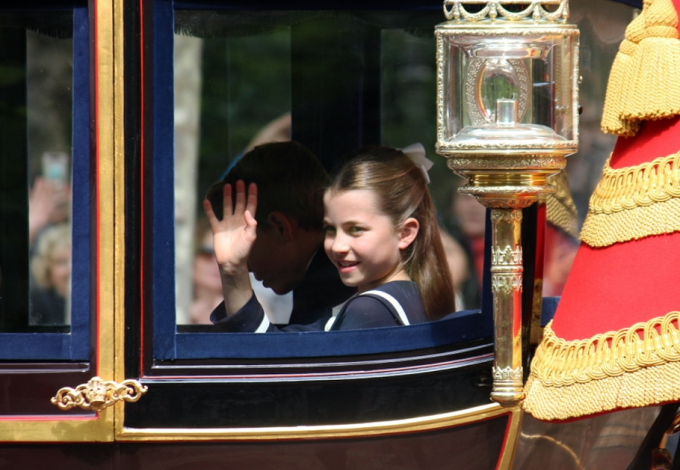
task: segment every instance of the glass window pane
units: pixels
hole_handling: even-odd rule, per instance
[[[456,192],[464,182],[447,168],[445,159],[435,153],[436,127],[436,72],[434,26],[444,20],[441,11],[193,11],[175,11],[174,62],[174,115],[175,137],[174,171],[175,231],[175,318],[180,332],[211,330],[187,327],[191,324],[207,323],[209,312],[222,298],[218,269],[212,255],[210,230],[200,203],[211,184],[220,179],[252,146],[267,142],[296,139],[313,149],[322,165],[329,171],[350,151],[368,143],[401,148],[420,141],[434,165],[429,174],[431,181],[429,188],[436,206],[442,230],[442,239],[455,285],[457,309],[480,307],[484,249],[485,208],[471,197]],[[582,27],[582,101],[584,108],[581,125],[582,150],[569,160],[568,173],[578,181],[573,196],[577,206],[588,197],[596,182],[593,170],[584,176],[580,169],[589,154],[610,147],[612,140],[601,136],[597,128],[609,66],[630,13],[629,7],[617,5],[616,15],[606,15],[607,3],[598,0],[597,7],[577,1],[572,4],[572,20]],[[257,296],[269,314],[283,312],[282,316],[270,315],[272,323],[286,324],[286,315],[294,305],[290,297],[269,295],[255,287]],[[559,257],[562,263],[561,276],[568,274],[567,255]],[[572,233],[568,244],[570,254],[578,244]],[[546,253],[546,274],[553,260],[553,254]],[[170,359],[174,350],[166,344],[163,355]]]
[[[27,52],[26,56],[27,90],[28,152],[29,179],[32,183],[29,192],[29,231],[31,284],[30,290],[29,325],[70,325],[71,237],[71,164],[73,53],[73,38],[60,38],[27,31]]]
[[[0,332],[35,331],[70,332],[71,238],[71,189],[73,54],[73,11],[66,11],[36,12],[0,12],[0,30],[3,46],[0,56],[0,81],[2,133],[2,200],[0,209],[3,227],[0,266],[4,275],[0,289]]]
[[[174,42],[175,118],[175,208],[176,306],[177,324],[208,324],[210,312],[223,300],[219,272],[212,253],[212,235],[201,204],[209,187],[216,181],[248,150],[264,142],[290,140],[291,72],[290,53],[290,27],[283,26],[271,28],[251,28],[236,36],[199,38],[176,33]],[[263,304],[275,304],[267,309],[285,317],[293,306],[290,296],[278,296],[252,278],[257,293]],[[178,12],[176,22],[189,21],[185,12]]]
[[[481,291],[484,250],[485,208],[472,196],[457,193],[457,186],[463,184],[462,179],[453,175],[446,165],[446,160],[435,152],[436,132],[436,45],[432,30],[415,34],[412,30],[396,29],[383,29],[382,34],[382,97],[381,108],[383,145],[401,148],[417,142],[424,144],[428,157],[435,163],[428,173],[431,181],[429,189],[436,205],[441,222],[443,244],[455,290],[457,310],[480,308],[481,303]],[[429,19],[433,27],[442,20],[438,12],[434,12]]]

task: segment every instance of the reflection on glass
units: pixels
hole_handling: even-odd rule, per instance
[[[515,459],[515,468],[534,470],[549,468],[558,468],[566,470],[592,468],[626,469],[631,464],[660,411],[660,407],[644,407],[613,412],[565,423],[555,422],[544,422],[536,420],[529,415],[525,415]]]
[[[70,323],[70,311],[67,307],[70,291],[71,259],[71,232],[69,223],[49,224],[41,231],[35,244],[31,258],[31,273],[33,281],[30,291],[30,325],[61,325]]]
[[[33,11],[0,11],[0,41],[3,45],[0,55],[0,139],[2,143],[2,172],[0,176],[0,262],[4,276],[0,289],[0,332],[29,331],[67,331],[70,323],[71,227],[72,86],[73,78],[73,12],[69,10],[44,12]],[[49,327],[38,330],[34,327]]]
[[[451,56],[451,64],[447,71],[446,84],[453,89],[445,104],[447,108],[445,115],[446,141],[454,145],[472,146],[521,141],[523,145],[536,145],[554,141],[567,141],[574,138],[571,92],[573,84],[573,71],[570,67],[561,67],[556,64],[563,60],[568,64],[573,56],[573,37],[556,33],[516,37],[509,32],[507,37],[488,37],[480,46],[478,38],[467,36],[463,33],[453,35],[452,29],[452,35],[444,34],[445,53]],[[514,100],[517,108],[517,118],[498,124],[496,108],[504,105],[497,100]],[[559,113],[552,113],[553,107],[558,109]]]
[[[29,313],[29,324],[49,326],[70,324],[71,233],[70,227],[71,179],[71,135],[72,95],[71,86],[73,78],[72,57],[73,42],[71,38],[63,39],[26,31],[26,44],[28,164],[32,186],[29,191],[29,213],[30,271],[31,275]]]
[[[481,110],[487,123],[496,123],[498,119],[496,113],[497,104],[499,100],[508,100],[514,102],[516,108],[525,110],[527,98],[526,93],[521,97],[520,106],[516,106],[517,103],[520,98],[520,91],[518,74],[527,75],[526,66],[520,61],[513,61],[502,58],[497,59],[491,59],[483,61],[482,68],[476,81],[478,82],[476,93],[470,96],[477,96],[478,101],[483,105]],[[516,120],[521,120],[522,116],[518,115]],[[475,106],[477,103],[471,103],[467,105]]]
[[[196,27],[187,31],[187,25],[193,24],[195,12],[176,12],[176,31],[174,42],[175,120],[175,216],[176,324],[207,324],[212,310],[223,300],[218,268],[213,256],[211,231],[203,213],[202,202],[209,187],[216,181],[248,150],[262,143],[291,140],[290,28],[284,26],[272,28],[246,27],[232,38],[226,30],[216,35]],[[282,299],[253,279],[253,287],[266,311],[282,313],[282,301],[289,317],[292,306],[290,299]],[[205,38],[190,36],[187,33],[210,36]],[[283,321],[271,316],[275,324]]]
[[[442,236],[456,296],[456,306],[457,310],[478,308],[481,303],[481,287],[484,247],[485,208],[472,196],[457,194],[456,187],[458,180],[446,166],[444,159],[436,155],[434,146],[436,138],[436,104],[435,41],[432,34],[433,26],[441,21],[441,15],[433,14],[429,19],[431,26],[427,34],[414,34],[398,29],[385,29],[382,33],[382,98],[381,107],[383,144],[398,147],[404,147],[415,142],[422,142],[429,156],[435,163],[429,172],[431,183],[429,187],[443,224]],[[494,70],[490,69],[482,82],[474,84],[483,86],[484,96],[494,95],[513,97],[507,88],[503,88],[510,80],[499,83],[508,77],[496,78]],[[491,105],[487,98],[486,110]]]

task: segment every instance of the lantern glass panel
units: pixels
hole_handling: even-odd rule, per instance
[[[574,140],[574,36],[557,35],[515,35],[481,37],[477,35],[444,35],[444,127],[446,144],[481,145],[497,142],[520,145],[531,144],[548,145],[553,142]]]

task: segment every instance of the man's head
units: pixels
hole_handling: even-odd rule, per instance
[[[295,142],[280,142],[261,145],[246,153],[220,182],[215,183],[209,190],[207,195],[218,218],[222,217],[222,187],[229,182],[234,187],[237,180],[242,180],[247,184],[256,183],[258,191],[258,201],[255,217],[258,223],[257,236],[249,257],[249,268],[259,280],[279,294],[288,292],[298,285],[305,273],[311,257],[323,244],[322,224],[324,215],[323,194],[329,183],[329,175],[310,150]]]

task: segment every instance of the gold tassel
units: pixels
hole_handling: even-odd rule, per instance
[[[680,42],[677,29],[678,17],[671,0],[656,0],[645,12],[645,32],[629,62],[630,77],[625,88],[626,103],[620,116],[625,121],[652,120],[666,118],[680,114]]]
[[[636,134],[640,126],[639,122],[626,120],[621,118],[626,100],[623,91],[629,78],[628,74],[629,64],[644,34],[645,21],[643,12],[628,25],[625,32],[625,37],[614,60],[608,81],[601,125],[601,129],[605,133],[615,134],[625,136],[631,136]],[[646,1],[645,6],[650,3]]]

